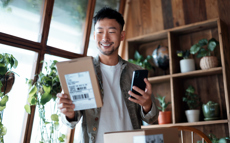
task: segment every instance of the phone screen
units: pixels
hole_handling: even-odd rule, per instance
[[[143,90],[145,90],[146,86],[145,81],[144,83],[144,78],[147,78],[148,74],[148,70],[136,70],[134,71],[133,72],[132,81],[131,86],[131,91],[136,94],[142,96],[141,94],[133,89],[132,88],[134,86],[136,86]],[[129,96],[132,98],[135,98],[131,96]]]

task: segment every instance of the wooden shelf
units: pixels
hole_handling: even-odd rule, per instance
[[[176,78],[192,77],[205,76],[211,75],[222,74],[222,67],[215,67],[217,68],[213,68],[205,70],[197,70],[189,72],[183,73],[177,73],[175,74],[162,76],[150,77],[148,79],[150,83],[159,83],[167,81],[171,81],[170,80],[171,77]]]
[[[158,125],[153,125],[141,126],[142,129],[151,128],[159,128],[164,127],[179,126],[199,126],[204,125],[219,124],[224,124],[228,123],[228,120],[214,120],[212,121],[204,121],[189,123],[184,123],[168,124],[160,125],[156,124]]]
[[[215,67],[217,68],[213,68],[205,70],[197,70],[189,72],[183,73],[177,73],[172,75],[172,77],[187,77],[202,76],[206,76],[210,75],[221,74],[222,72],[222,67]]]
[[[165,30],[154,33],[136,37],[127,40],[128,52],[128,59],[132,59],[136,50],[145,57],[148,55],[152,55],[153,51],[160,45],[168,48],[169,64],[169,68],[165,71],[156,66],[153,77],[149,77],[148,79],[152,85],[152,91],[154,95],[161,94],[159,95],[165,96],[165,100],[172,102],[167,108],[172,111],[172,124],[160,125],[154,125],[142,126],[142,128],[154,128],[174,126],[198,126],[197,128],[208,131],[213,131],[216,127],[229,130],[218,131],[217,135],[230,134],[230,109],[229,105],[230,101],[229,95],[230,91],[230,61],[229,57],[230,53],[230,45],[227,38],[228,34],[227,26],[219,18],[195,23],[187,25]],[[190,56],[194,59],[196,71],[193,71],[184,73],[180,73],[180,62],[181,58],[176,55],[178,50],[189,50],[191,46],[199,41],[199,40],[204,38],[210,40],[208,39],[215,38],[220,44],[215,48],[215,52],[213,52],[218,59],[219,67],[203,70],[200,69],[200,59],[194,56]],[[186,90],[191,84],[195,89],[196,94],[199,95],[202,103],[206,103],[209,101],[217,102],[220,106],[220,117],[225,120],[202,121],[191,123],[185,122],[187,121],[185,113],[186,103],[182,101]],[[160,104],[156,101],[157,107]]]
[[[167,81],[171,81],[170,80],[171,75],[167,75],[163,76],[149,77],[148,79],[150,83],[158,83]]]

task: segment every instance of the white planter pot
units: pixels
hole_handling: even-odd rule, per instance
[[[196,70],[195,69],[195,64],[194,59],[183,59],[181,60],[180,61],[180,65],[181,73],[192,71]]]
[[[188,122],[195,122],[199,121],[200,110],[186,110],[185,112]]]

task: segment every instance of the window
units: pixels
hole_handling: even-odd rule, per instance
[[[0,32],[1,32],[17,36],[26,39],[34,41],[38,41],[38,39],[40,35],[40,24],[41,14],[43,6],[43,0],[30,1],[24,0],[4,0],[0,2]]]
[[[6,128],[7,128],[7,132],[5,136],[4,137],[5,143],[9,142],[16,143],[20,142],[23,138],[24,129],[25,127],[27,114],[25,111],[24,106],[27,103],[28,87],[26,84],[26,78],[30,79],[34,77],[34,70],[37,60],[37,53],[35,52],[17,48],[15,47],[0,44],[0,49],[1,53],[8,53],[13,54],[13,55],[18,61],[18,67],[14,70],[15,69],[12,70],[16,73],[15,76],[15,81],[13,86],[10,92],[8,93],[9,99],[6,105],[3,116],[3,123]],[[12,139],[12,135],[14,136]]]
[[[37,112],[33,106],[31,109],[31,114],[30,116],[25,112],[24,105],[27,104],[28,92],[29,88],[26,84],[26,78],[31,79],[42,70],[40,62],[43,60],[47,61],[55,59],[59,61],[76,58],[88,55],[93,55],[97,50],[93,40],[93,35],[94,27],[91,20],[96,11],[97,11],[103,6],[109,6],[118,10],[121,1],[117,0],[71,0],[67,1],[59,0],[0,0],[0,49],[1,53],[7,53],[12,54],[18,61],[18,67],[14,70],[19,76],[16,75],[15,83],[12,89],[8,94],[9,96],[9,100],[4,111],[3,123],[7,129],[7,133],[4,137],[4,142],[11,142],[15,143],[28,142],[35,142],[39,141],[38,128],[39,120]],[[68,132],[67,137],[71,143],[69,130],[66,126],[60,125],[63,135]],[[86,28],[91,26],[92,27],[91,31]],[[90,47],[87,54],[88,46],[84,45],[89,45]],[[93,7],[95,11],[91,11]],[[91,34],[89,39],[89,33]],[[48,24],[44,26],[47,22]]]
[[[40,128],[39,129],[40,120],[39,115],[38,108],[36,108],[34,120],[32,131],[32,134],[30,142],[32,143],[36,143],[40,141],[41,137]],[[57,113],[53,111],[57,111],[57,107],[55,107],[55,103],[56,104],[52,99],[50,102],[45,105],[46,120],[47,119],[49,119],[50,115],[55,113]],[[65,61],[69,59],[58,57],[59,56],[54,56],[46,54],[45,55],[44,62],[47,62],[49,66],[51,63],[51,61],[56,60],[60,62],[61,61]],[[65,134],[67,136],[68,131],[68,127],[63,124],[62,123],[60,119],[59,120],[59,124],[58,131],[59,129],[58,135],[57,133],[55,137],[57,138],[61,136],[61,134]],[[47,124],[46,127],[49,133],[50,133],[49,129],[50,125],[49,127],[50,124]],[[42,71],[44,74],[46,70],[44,69],[44,65]]]
[[[85,21],[86,17],[88,0],[71,0],[67,1],[59,0],[55,0],[51,22],[49,35],[48,40],[48,45],[65,50],[76,53],[82,54],[83,52],[82,43],[84,31]]]

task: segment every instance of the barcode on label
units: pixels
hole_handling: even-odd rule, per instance
[[[77,100],[88,99],[89,98],[89,94],[78,94],[80,95],[75,95],[71,96],[73,97],[73,100]]]

